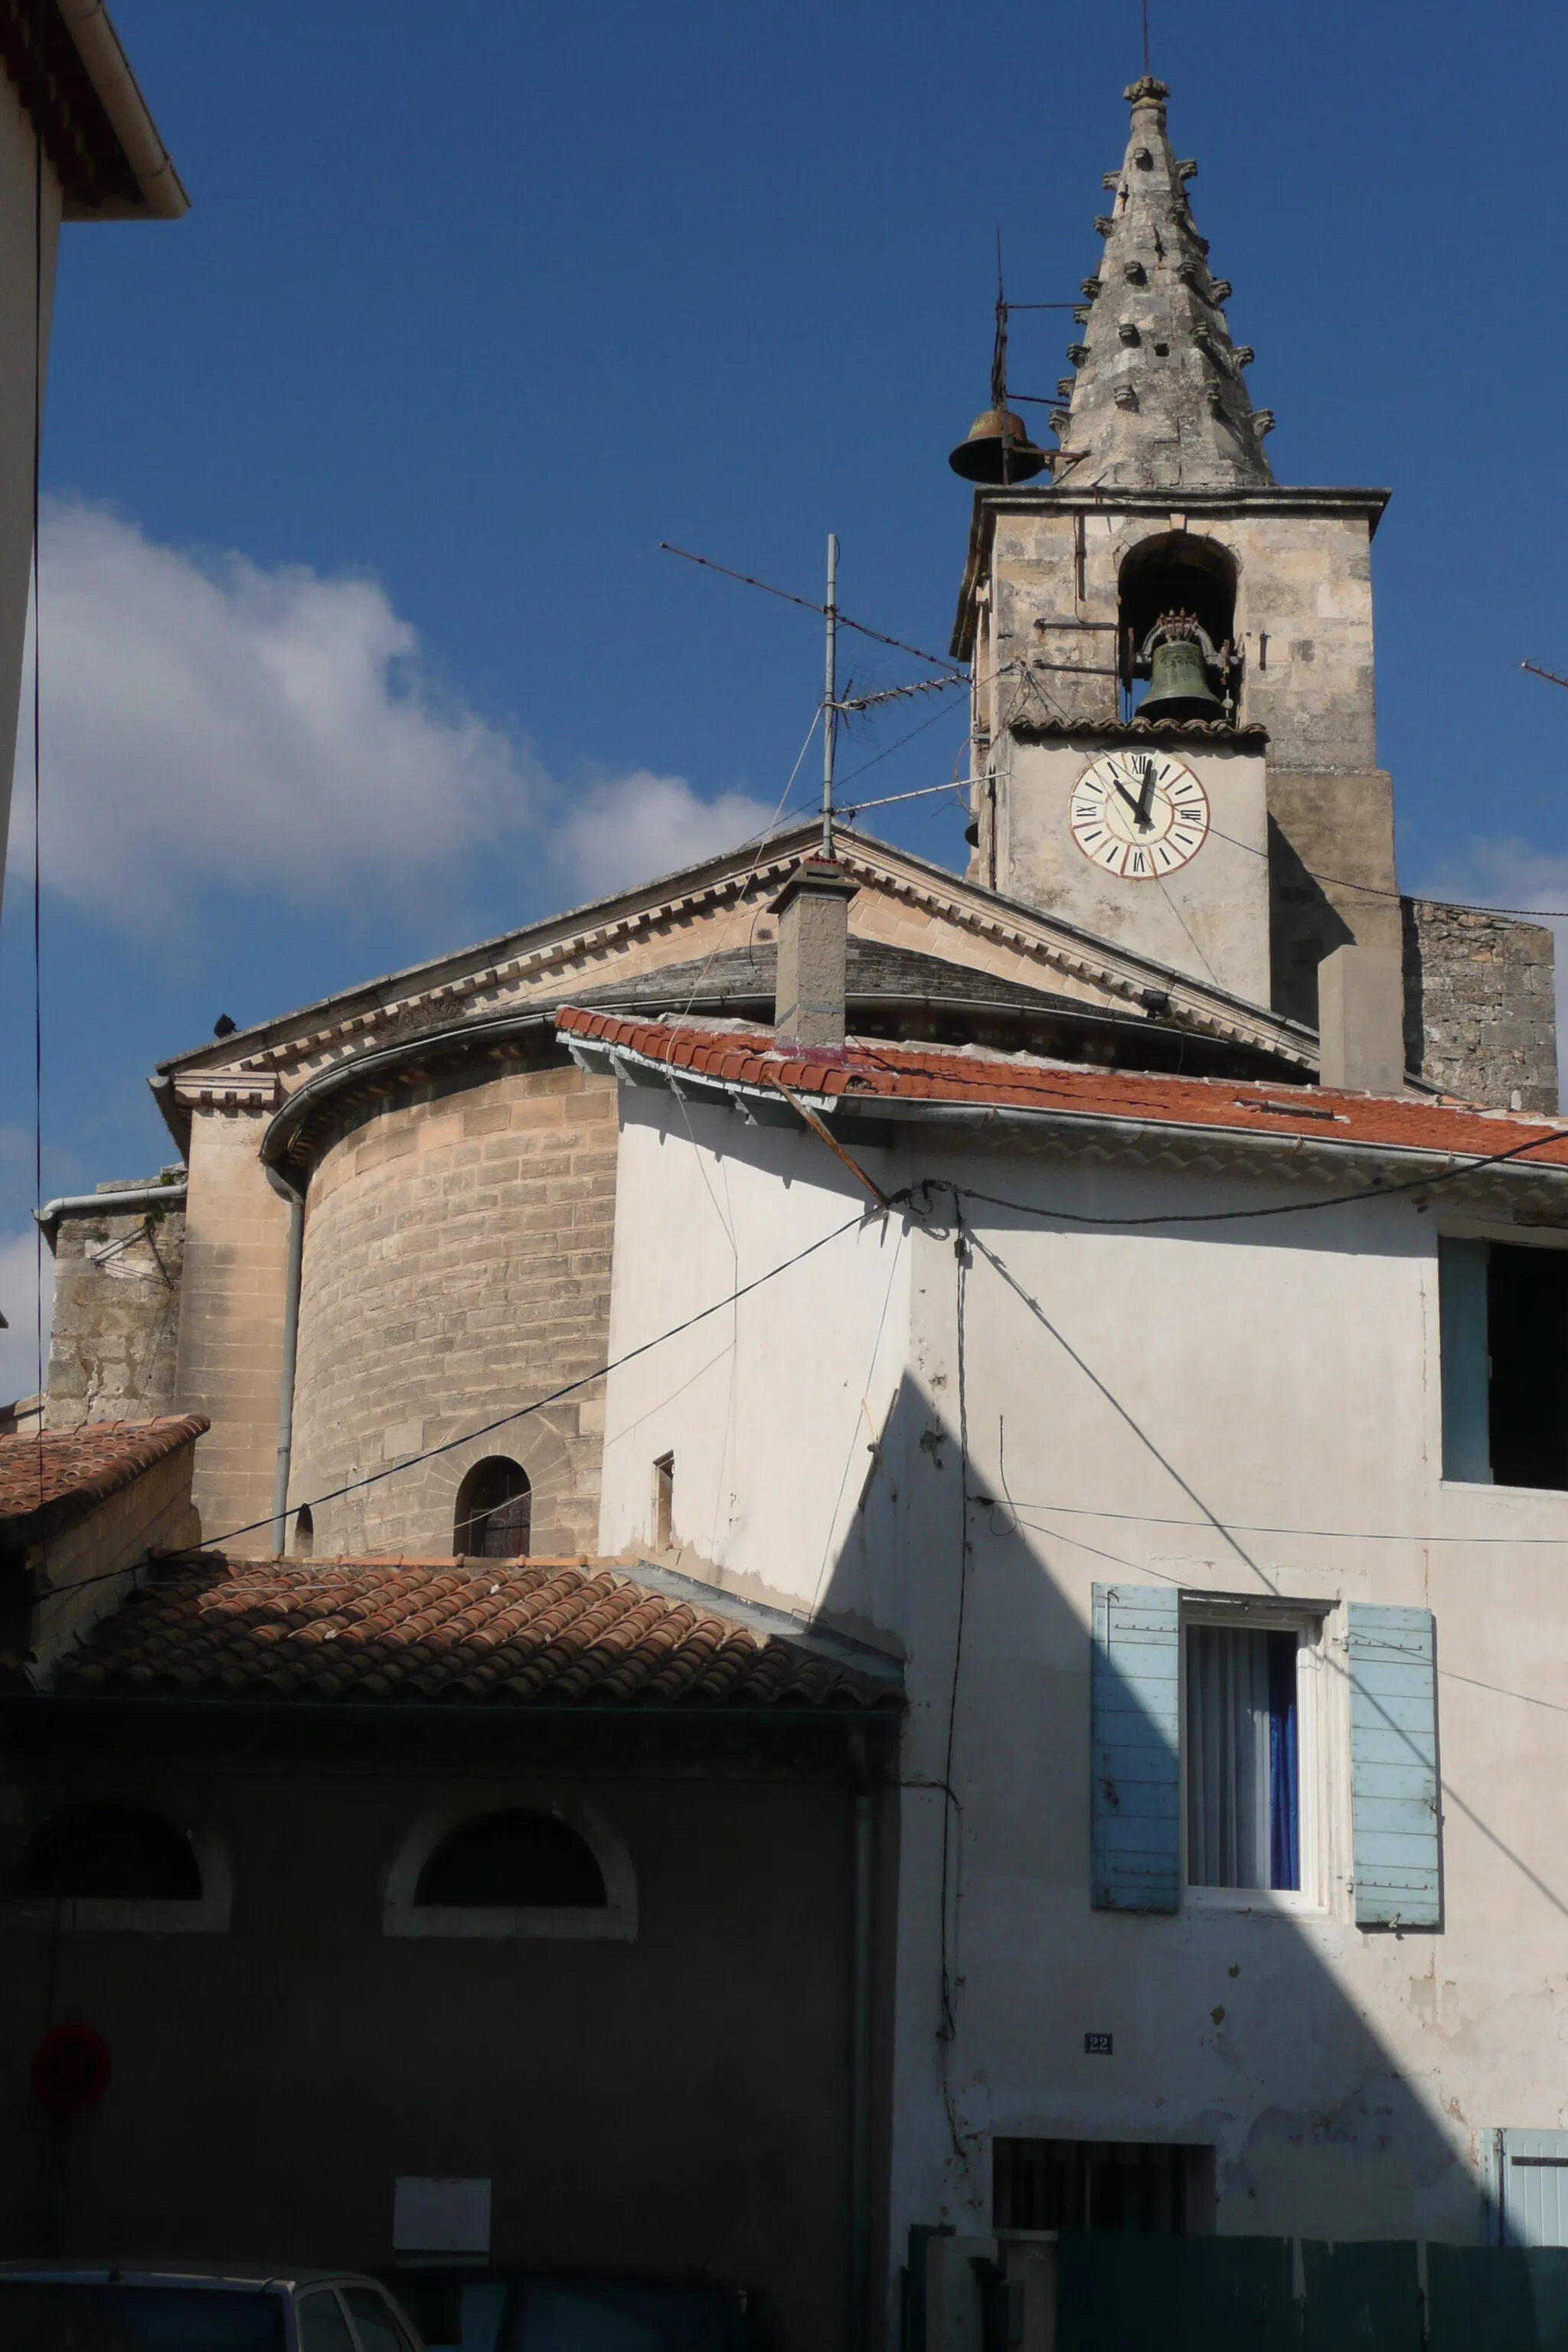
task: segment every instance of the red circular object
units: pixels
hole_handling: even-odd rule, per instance
[[[103,2034],[82,2021],[68,2021],[52,2027],[37,2045],[31,2062],[31,2085],[35,2099],[48,2111],[64,2119],[80,2118],[95,2110],[106,2094],[111,2072],[110,2049]]]

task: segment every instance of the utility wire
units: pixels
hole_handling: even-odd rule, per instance
[[[289,1507],[315,1509],[455,1451],[480,1438],[534,1415],[691,1329],[773,1280],[866,1221],[858,1210],[851,1217],[775,1265],[660,1333],[529,1404],[500,1415],[483,1424],[319,1495],[301,1498]],[[203,1549],[212,1549],[275,1524],[273,1513],[204,1540]],[[96,1578],[78,1580],[82,1584],[109,1580]]]
[[[1547,1547],[1568,1545],[1568,1537],[1542,1536],[1438,1534],[1383,1530],[1355,1530],[1246,1522],[1232,1517],[1225,1524],[1247,1533],[1308,1539],[1381,1543]],[[1213,1532],[1208,1520],[1075,1505],[1029,1498],[1015,1502],[1005,1487],[1005,1507],[1019,1524],[1029,1525],[1021,1516],[1027,1511],[1039,1511],[1060,1517],[1103,1519],[1129,1524],[1179,1528]]]
[[[1129,1218],[1068,1211],[1009,1199],[966,1187],[957,1188],[960,1198],[1042,1221],[1100,1229],[1134,1229],[1170,1225],[1202,1225],[1323,1212],[1371,1201],[1380,1201],[1415,1192],[1429,1192],[1445,1184],[1468,1181],[1485,1170],[1521,1159],[1525,1154],[1568,1139],[1568,1130],[1557,1129],[1503,1151],[1471,1160],[1427,1176],[1415,1177],[1387,1184],[1375,1184],[1325,1198],[1264,1207],[1202,1212],[1173,1212]],[[921,1179],[910,1189],[916,1193],[954,1189],[946,1179]]]

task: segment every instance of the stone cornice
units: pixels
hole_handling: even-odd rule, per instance
[[[399,988],[395,978],[338,1000],[342,1013],[306,1027],[278,1024],[250,1034],[249,1050],[236,1054],[243,1036],[200,1049],[154,1081],[167,1108],[270,1111],[312,1079],[391,1046],[438,1036],[448,1053],[470,1024],[478,1051],[497,1026],[546,1001],[546,983],[559,975],[563,996],[574,986],[598,986],[583,970],[615,950],[730,907],[767,901],[799,861],[803,843],[816,840],[813,826],[777,839],[763,856],[692,877],[691,886],[662,898],[647,894],[583,910],[597,919],[573,926],[569,918],[499,944],[516,948],[463,971],[457,957],[415,969]],[[924,912],[952,930],[1001,947],[1086,990],[1109,1009],[1122,1004],[1143,1015],[1157,994],[1163,1021],[1313,1070],[1318,1041],[1303,1027],[1154,962],[846,828],[838,835],[839,860],[855,883]]]

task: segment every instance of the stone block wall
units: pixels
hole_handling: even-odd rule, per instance
[[[132,1185],[109,1183],[99,1186],[103,1209],[66,1212],[59,1219],[54,1236],[55,1289],[46,1404],[46,1427],[61,1430],[103,1420],[150,1420],[174,1411],[185,1235],[184,1195],[178,1193],[167,1209],[114,1211],[113,1195]]]
[[[531,1417],[476,1439],[466,1433],[590,1371],[605,1360],[617,1139],[615,1085],[568,1067],[524,1067],[461,1088],[395,1098],[321,1154],[307,1197],[290,1506],[312,1501],[315,1554],[361,1550],[450,1554],[458,1486],[473,1463],[497,1454],[521,1463],[532,1484],[532,1552],[542,1557],[596,1549],[603,1402],[599,1383]],[[331,1490],[383,1469],[394,1474],[338,1501],[314,1504]],[[395,1465],[455,1438],[454,1451],[397,1471]]]
[[[205,1107],[195,1109],[191,1121],[185,1265],[182,1291],[176,1395],[178,1411],[204,1412],[213,1424],[197,1454],[194,1495],[207,1541],[224,1542],[231,1531],[268,1520],[277,1453],[289,1230],[289,1209],[269,1184],[258,1154],[266,1117],[260,1109]],[[241,1538],[237,1549],[265,1551],[268,1538],[266,1525]]]
[[[1496,1108],[1555,1113],[1559,1106],[1552,935],[1547,928],[1503,915],[1406,897],[1403,901],[1406,1066],[1465,1099]]]

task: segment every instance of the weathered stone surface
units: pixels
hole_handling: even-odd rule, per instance
[[[62,1214],[55,1234],[55,1294],[44,1424],[49,1429],[71,1428],[89,1422],[152,1419],[174,1410],[185,1230],[183,1195],[167,1207],[113,1213],[113,1196],[132,1185],[110,1183],[99,1186],[103,1211]],[[157,1180],[136,1180],[136,1188]]]
[[[323,1150],[308,1195],[296,1390],[291,1508],[477,1428],[595,1370],[606,1357],[616,1172],[616,1087],[569,1068],[521,1068],[451,1097],[403,1097]],[[584,1412],[601,1394],[596,1381],[570,1399],[313,1509],[316,1552],[399,1549],[429,1555],[451,1551],[458,1486],[474,1462],[499,1454],[521,1463],[533,1488],[531,1549],[550,1556],[590,1552],[597,1546],[599,1423]]]
[[[1253,411],[1241,372],[1252,353],[1233,347],[1222,304],[1222,282],[1214,278],[1183,186],[1184,176],[1166,140],[1165,85],[1147,76],[1126,92],[1132,107],[1130,138],[1110,214],[1097,224],[1106,241],[1081,336],[1068,353],[1078,371],[1068,414],[1059,427],[1067,456],[1057,464],[1056,479],[1074,486],[1227,488],[1268,484],[1272,478],[1260,440],[1272,416]]]
[[[1554,943],[1550,929],[1512,917],[1407,897],[1403,901],[1407,1066],[1458,1096],[1495,1108],[1556,1113],[1559,1099],[1554,996]]]

